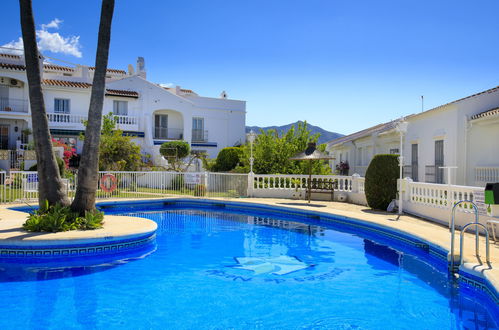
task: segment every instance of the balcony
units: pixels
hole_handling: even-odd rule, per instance
[[[207,142],[208,140],[208,130],[194,129],[192,131],[192,142]]]
[[[138,117],[129,116],[115,115],[114,117],[116,121],[116,127],[124,131],[137,131],[139,128],[139,121]]]
[[[28,101],[26,100],[20,99],[6,98],[2,97],[1,99],[0,97],[0,112],[7,112],[28,113]]]
[[[160,127],[154,127],[154,139],[167,140],[182,140],[183,138],[183,129],[170,128]]]
[[[47,113],[47,117],[49,122],[49,125],[53,127],[83,127],[83,122],[87,120],[87,116],[69,114],[59,113]]]

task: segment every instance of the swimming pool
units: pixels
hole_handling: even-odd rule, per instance
[[[155,248],[133,255],[123,254],[116,263],[102,257],[87,259],[85,265],[77,264],[64,268],[51,265],[16,264],[9,260],[2,260],[0,276],[0,308],[7,317],[0,318],[0,328],[154,328],[187,329],[199,328],[222,329],[230,328],[243,329],[372,329],[497,328],[498,310],[495,304],[479,292],[458,286],[447,276],[446,265],[441,256],[401,240],[393,240],[364,228],[355,228],[341,221],[326,221],[317,216],[258,208],[226,207],[221,203],[156,203],[102,204],[105,213],[133,215],[152,219],[158,223]]]

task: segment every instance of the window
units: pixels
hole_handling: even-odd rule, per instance
[[[113,103],[113,114],[117,116],[128,116],[128,102],[126,101],[122,101],[114,100]]]
[[[168,139],[168,115],[155,115],[155,138],[160,139]]]
[[[54,100],[54,113],[65,114],[69,114],[70,112],[70,100],[68,99],[61,99],[57,98],[55,99]]]
[[[193,117],[192,122],[192,141],[205,141],[204,126],[204,118],[197,117]]]
[[[439,167],[444,167],[444,141],[442,140],[436,140],[435,143],[435,183],[444,183],[444,169]]]
[[[398,156],[399,152],[399,148],[393,148],[391,149],[390,150],[390,154],[397,154]]]
[[[412,144],[411,147],[411,165],[412,177],[413,181],[418,181],[418,144]]]

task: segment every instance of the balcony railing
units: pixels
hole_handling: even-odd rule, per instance
[[[475,179],[476,183],[484,183],[499,182],[499,167],[476,167],[475,170]]]
[[[0,97],[0,111],[11,112],[20,112],[27,113],[28,111],[28,104],[27,100],[19,99],[8,98]]]
[[[84,121],[87,120],[87,116],[69,114],[59,113],[47,113],[48,121],[51,123],[55,123],[62,126],[62,125],[67,124],[83,124]]]
[[[173,140],[182,140],[183,138],[183,129],[168,128],[160,127],[155,127],[154,130],[154,139]]]
[[[136,117],[128,116],[114,115],[114,119],[115,118],[117,124],[124,125],[137,125],[138,123],[138,118]]]
[[[192,131],[192,142],[207,142],[208,140],[208,130],[194,129]]]

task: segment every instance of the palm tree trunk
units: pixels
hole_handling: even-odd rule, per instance
[[[71,206],[73,210],[83,215],[86,211],[91,211],[95,209],[95,203],[98,180],[99,147],[101,131],[102,112],[105,90],[105,81],[107,69],[109,49],[111,33],[111,26],[114,8],[114,0],[103,0],[102,3],[100,24],[99,28],[95,67],[88,117],[88,123],[85,132],[85,139],[80,163],[78,173],[78,183],[75,198]]]
[[[55,156],[53,152],[51,139],[45,107],[44,99],[41,86],[41,80],[40,57],[38,50],[36,39],[34,19],[31,0],[20,0],[20,12],[26,70],[28,83],[32,122],[33,134],[37,159],[37,167],[39,183],[39,203],[41,208],[45,207],[45,200],[51,205],[60,204],[69,205],[69,201],[62,182]]]

